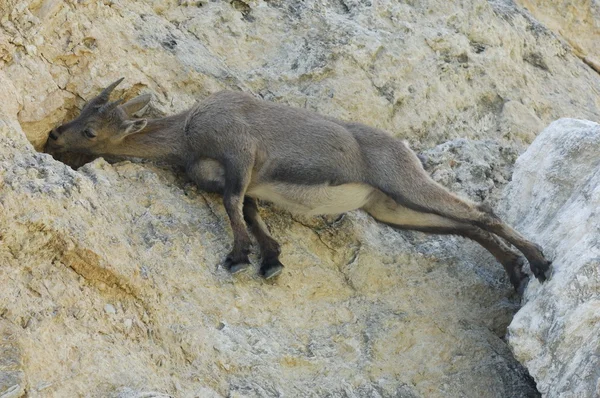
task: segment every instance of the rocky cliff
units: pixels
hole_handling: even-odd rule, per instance
[[[84,100],[120,76],[127,78],[121,88],[128,97],[143,91],[155,94],[154,113],[178,111],[208,94],[224,87],[248,91],[265,98],[315,110],[333,116],[366,122],[426,146],[456,137],[507,139],[526,144],[550,122],[564,115],[588,119],[598,118],[599,75],[576,56],[571,46],[509,0],[472,1],[461,4],[437,0],[415,2],[340,0],[316,1],[104,1],[10,0],[0,3],[0,56],[3,111],[20,122],[29,139],[39,148],[51,127],[74,113]]]
[[[550,282],[543,285],[532,285],[525,296],[525,305],[516,315],[509,328],[509,341],[518,359],[527,366],[536,380],[539,389],[546,397],[600,397],[600,213],[600,125],[587,121],[561,119],[546,128],[517,162],[512,181],[506,189],[504,203],[508,217],[523,231],[548,249],[554,258],[554,275]]]
[[[230,234],[225,212],[218,198],[200,192],[168,170],[129,162],[112,165],[99,159],[76,171],[32,149],[20,132],[5,125],[1,137],[0,176],[3,186],[1,193],[0,254],[2,259],[0,300],[8,367],[4,368],[5,385],[33,396],[108,396],[144,396],[152,391],[178,396],[447,396],[536,396],[535,388],[524,370],[514,359],[501,337],[520,300],[512,292],[500,265],[472,243],[449,237],[432,240],[423,234],[395,232],[358,212],[332,219],[299,219],[266,206],[263,214],[283,248],[284,274],[269,284],[253,272],[234,277],[218,266],[229,249]],[[467,153],[456,157],[472,158],[473,170],[480,168],[467,145]],[[493,158],[498,165],[508,163],[499,153]],[[465,145],[458,143],[452,149],[460,153]],[[443,159],[448,144],[438,152]]]
[[[125,81],[117,94],[129,98],[146,91],[155,97],[148,114],[158,116],[182,110],[222,87],[243,90],[263,98],[386,129],[426,153],[426,167],[438,181],[471,198],[496,203],[515,222],[528,219],[533,225],[517,224],[529,236],[552,248],[558,271],[566,249],[535,221],[549,219],[534,199],[524,197],[511,211],[512,195],[499,199],[518,153],[552,120],[565,116],[597,120],[600,114],[599,76],[571,43],[538,22],[533,15],[509,0],[471,1],[460,5],[443,1],[112,1],[7,0],[0,3],[0,379],[0,397],[90,396],[141,397],[158,396],[473,397],[538,397],[535,384],[504,342],[506,328],[520,304],[499,264],[478,246],[463,239],[393,231],[357,211],[341,217],[302,219],[263,204],[262,214],[283,247],[284,274],[267,284],[252,272],[234,278],[217,266],[229,249],[230,231],[219,197],[202,193],[168,167],[136,162],[109,163],[101,158],[75,170],[39,152],[51,128],[74,115],[103,86],[124,75]],[[545,307],[535,299],[560,285],[559,272],[544,289],[534,281],[526,295],[527,305],[511,325],[511,343],[517,357],[529,367],[543,394],[575,382],[560,371],[584,362],[592,367],[585,380],[593,380],[594,359],[569,356],[591,340],[575,338],[568,347],[561,345],[568,328],[552,329],[565,311],[552,309],[539,324],[533,321]],[[508,192],[533,193],[530,182],[516,179]],[[589,324],[591,319],[574,298],[567,307]],[[572,197],[575,184],[551,188]],[[556,349],[566,354],[553,363]]]
[[[535,0],[515,0],[521,6],[570,45],[575,55],[579,57],[589,66],[600,73],[600,4],[594,0],[561,0],[550,2]]]

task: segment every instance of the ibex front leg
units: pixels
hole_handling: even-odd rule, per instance
[[[280,246],[276,240],[272,238],[267,227],[260,216],[255,198],[246,197],[244,200],[243,214],[246,221],[249,226],[252,233],[255,237],[260,247],[262,258],[260,273],[265,279],[270,279],[280,274],[283,269],[283,265],[279,260],[279,256],[281,251]]]
[[[225,183],[223,196],[224,206],[229,217],[232,229],[234,241],[232,250],[226,258],[224,265],[232,274],[238,273],[244,269],[250,264],[248,256],[250,248],[250,241],[243,215],[243,206],[244,196],[250,180],[253,166],[254,158],[247,152],[239,153],[234,156],[228,156],[223,162],[225,174]]]
[[[281,273],[283,266],[279,261],[280,245],[271,236],[258,211],[256,200],[247,196],[243,200],[243,216],[253,235],[255,236],[260,248],[262,259],[260,270],[261,275],[267,279],[274,277]],[[199,188],[204,191],[223,195],[225,190],[225,174],[224,169],[220,162],[210,159],[203,159],[188,167],[187,172]],[[244,267],[237,267],[240,271]]]

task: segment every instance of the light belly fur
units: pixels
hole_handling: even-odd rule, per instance
[[[338,214],[363,207],[369,201],[371,196],[375,189],[369,185],[356,183],[335,186],[319,185],[313,186],[299,185],[284,183],[268,183],[249,187],[247,195],[263,200],[271,202],[291,212],[305,215]]]

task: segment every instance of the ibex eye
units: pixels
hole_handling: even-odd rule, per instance
[[[83,130],[83,135],[87,137],[88,138],[95,138],[96,136],[96,134],[91,129],[87,128],[88,129]]]

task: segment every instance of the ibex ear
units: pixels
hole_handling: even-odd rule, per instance
[[[124,104],[119,107],[126,112],[125,113],[130,116],[135,113],[144,108],[150,101],[152,97],[151,94],[144,94],[130,100]]]
[[[147,124],[147,120],[145,119],[137,119],[139,120],[130,121],[126,121],[124,124],[124,130],[119,136],[121,139],[133,134],[135,134],[139,132],[145,128]]]

